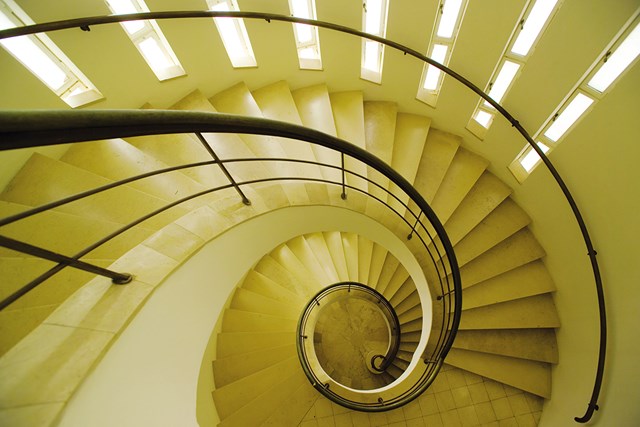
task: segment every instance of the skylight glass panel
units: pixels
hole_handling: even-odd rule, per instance
[[[539,155],[536,151],[529,147],[529,151],[520,161],[520,163],[526,172],[530,172],[538,163],[541,159]],[[538,141],[537,145],[541,148],[542,152],[546,154],[549,151],[549,147]]]
[[[577,95],[554,121],[552,125],[548,128],[544,134],[548,138],[553,141],[556,141],[561,138],[564,134],[582,115],[594,101],[593,99],[579,92]]]
[[[537,39],[552,13],[557,2],[557,0],[537,0],[530,13],[523,24],[520,32],[511,50],[511,52],[519,55],[526,56]]]
[[[441,16],[437,31],[437,36],[444,38],[451,38],[454,32],[458,19],[462,5],[462,0],[446,0],[443,5],[442,10],[442,16]]]
[[[363,39],[362,44],[361,78],[377,83],[381,82],[382,71],[384,52],[384,45],[367,39]],[[386,32],[386,25],[388,8],[388,4],[387,0],[365,0],[363,7],[363,31],[373,35],[384,37]]]
[[[224,18],[214,18],[214,21],[222,40],[230,60],[234,68],[249,67],[255,67],[257,64],[247,32],[243,20],[238,18]],[[207,0],[210,10],[215,11],[239,11],[236,0]]]
[[[317,27],[303,24],[293,24],[294,33],[296,42],[299,60],[300,69],[322,69],[318,32]],[[293,16],[306,19],[316,19],[315,4],[314,0],[289,0],[290,9]]]
[[[487,112],[482,110],[478,110],[474,117],[474,120],[484,127],[488,128],[493,118],[493,114]]]
[[[492,99],[499,104],[513,81],[520,67],[520,64],[510,61],[505,61],[488,94]],[[483,102],[487,106],[491,106],[487,101]]]
[[[423,85],[423,89],[433,91],[437,90],[439,84],[440,78],[442,71],[436,67],[429,64],[426,77]],[[444,63],[446,55],[448,48],[446,45],[442,45],[436,44],[433,48],[431,58],[440,63]]]
[[[101,94],[61,50],[44,34],[38,34],[2,39],[0,43],[6,50],[67,104],[73,108],[78,107],[97,100],[103,98]],[[0,1],[0,29],[4,29],[35,24],[14,1]]]
[[[184,71],[168,42],[161,31],[155,20],[120,22],[121,25],[131,40],[156,76],[161,81],[184,75]],[[105,0],[111,11],[115,14],[125,14],[145,12],[150,12],[143,0]]]
[[[603,93],[615,80],[618,76],[622,74],[633,61],[637,58],[640,53],[640,22],[635,28],[608,58],[588,83],[589,86]]]

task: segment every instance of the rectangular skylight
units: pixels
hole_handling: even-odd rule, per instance
[[[219,32],[230,60],[234,68],[249,67],[255,67],[257,64],[247,32],[243,20],[236,18],[214,18],[215,24]],[[207,0],[210,10],[215,11],[240,11],[236,0]]]
[[[558,0],[537,0],[530,13],[522,25],[522,28],[511,50],[511,52],[519,55],[526,56],[542,31],[547,21],[551,15]]]
[[[384,53],[384,45],[367,39],[363,39],[362,44],[361,78],[377,83],[381,82]],[[373,35],[385,37],[388,8],[388,0],[365,0],[363,7],[363,31]]]
[[[319,43],[318,31],[317,27],[301,24],[293,24],[294,33],[296,42],[299,60],[300,69],[321,69],[322,66]],[[316,19],[315,0],[289,0],[290,10],[293,16],[308,19]]]
[[[640,23],[638,23],[634,29],[625,39],[612,54],[610,54],[606,60],[588,83],[589,86],[603,93],[616,79],[619,75],[623,73],[632,62],[637,58],[640,53]]]
[[[436,33],[438,37],[447,38],[451,38],[453,34],[460,15],[460,11],[462,6],[462,0],[446,0],[443,5],[439,25]]]
[[[185,72],[174,53],[155,20],[148,20],[146,21],[134,21],[122,22],[121,25],[129,37],[158,79],[161,81],[184,75]],[[105,0],[106,4],[114,14],[126,14],[144,12],[150,12],[143,0]]]
[[[3,39],[0,43],[6,50],[67,104],[74,108],[104,98],[88,79],[54,43],[45,34],[37,34]],[[0,4],[0,29],[5,29],[34,24],[33,20],[14,2],[10,0],[2,0]]]
[[[468,0],[440,0],[438,6],[438,10],[432,32],[431,37],[427,51],[427,56],[444,65],[447,66],[453,52],[454,47]],[[444,79],[444,73],[435,66],[424,63],[423,70],[416,97],[419,100],[424,102],[433,107],[435,107],[442,83]]]
[[[493,118],[493,114],[487,112],[483,110],[478,110],[473,119],[485,128],[488,128]]]
[[[526,172],[530,172],[538,163],[541,159],[537,152],[530,147],[527,154],[521,158],[520,163]],[[541,148],[542,152],[546,154],[549,150],[549,147],[542,143],[538,141],[537,145]]]
[[[506,60],[503,64],[496,78],[491,87],[491,89],[488,94],[492,99],[498,103],[500,103],[505,94],[509,88],[515,77],[517,72],[520,68],[520,64]],[[487,101],[483,102],[487,106],[491,106]]]
[[[437,68],[429,64],[426,77],[423,84],[423,89],[431,91],[437,90],[440,82],[441,70]],[[439,44],[435,44],[432,49],[431,58],[440,63],[444,63],[446,56],[448,46]]]
[[[556,141],[561,138],[564,134],[583,114],[594,101],[593,99],[579,92],[577,95],[567,106],[553,122],[553,123],[546,131],[543,135],[553,141]]]

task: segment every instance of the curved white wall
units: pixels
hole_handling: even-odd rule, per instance
[[[198,379],[203,355],[221,310],[234,286],[242,277],[262,256],[280,243],[298,235],[311,232],[332,230],[356,232],[387,247],[403,263],[418,285],[424,277],[418,264],[400,239],[376,222],[362,215],[342,208],[322,207],[294,207],[279,210],[250,220],[230,230],[206,245],[177,270],[159,287],[72,398],[61,417],[60,426],[136,426],[196,426],[196,404]]]

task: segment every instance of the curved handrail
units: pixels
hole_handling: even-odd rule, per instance
[[[296,340],[299,357],[303,366],[303,370],[312,382],[319,383],[318,379],[311,367],[304,346],[304,340],[308,339],[308,335],[304,333],[309,315],[316,307],[321,305],[322,299],[332,296],[337,292],[344,291],[350,292],[355,291],[373,296],[382,307],[382,311],[387,319],[390,330],[390,340],[386,354],[377,354],[372,357],[370,361],[371,368],[376,371],[382,373],[389,367],[395,358],[400,346],[400,323],[394,308],[384,296],[374,289],[358,282],[348,281],[333,284],[317,292],[308,302],[299,319],[297,327],[298,335]],[[382,357],[383,361],[380,366],[376,366],[374,361]],[[323,395],[329,391],[322,387],[316,387]]]
[[[447,259],[451,271],[447,275],[446,264],[442,265],[445,273],[439,274],[441,292],[445,292],[442,281],[447,282],[447,292],[451,292],[451,281],[456,295],[453,311],[450,299],[444,309],[441,329],[431,357],[438,363],[424,360],[429,366],[416,381],[404,392],[399,394],[390,404],[383,401],[376,402],[373,406],[359,406],[340,399],[334,400],[355,409],[366,410],[387,410],[402,405],[415,398],[430,385],[439,370],[457,331],[461,313],[461,281],[454,251],[443,227],[427,203],[411,185],[388,165],[370,153],[345,141],[302,126],[260,118],[213,113],[147,110],[117,111],[68,111],[46,111],[0,112],[0,150],[8,147],[17,148],[144,135],[193,132],[199,135],[212,132],[254,134],[285,137],[323,146],[350,156],[375,169],[391,181],[417,205],[420,213],[416,214],[394,194],[375,181],[339,166],[308,161],[277,158],[259,158],[216,160],[222,168],[222,163],[249,161],[298,161],[341,170],[373,184],[395,198],[420,224],[432,243],[435,241],[419,218],[423,214],[430,222],[444,250],[444,254],[434,245],[438,260]],[[274,177],[237,182],[202,191],[172,202],[120,228],[72,257],[76,260],[112,238],[159,213],[192,199],[220,190],[262,182],[286,180],[300,180],[333,184],[362,192],[391,209],[409,228],[412,224],[397,210],[375,195],[342,182],[306,177]],[[50,205],[57,206],[154,174],[147,173],[136,177],[131,177],[113,184],[66,198]],[[437,271],[437,262],[422,235],[417,233],[418,238],[428,253]],[[41,276],[46,280],[65,266],[61,263]],[[42,206],[18,215],[27,218],[32,212],[39,213],[47,207]],[[199,162],[181,167],[205,166],[210,162]]]
[[[297,23],[310,25],[357,36],[378,42],[412,56],[437,68],[461,83],[486,101],[511,123],[538,155],[560,188],[569,205],[581,231],[593,272],[598,300],[600,331],[599,355],[594,389],[584,417],[574,417],[575,421],[585,423],[591,419],[594,411],[598,409],[597,402],[604,374],[607,334],[606,309],[603,285],[595,250],[585,222],[574,198],[556,168],[522,125],[503,107],[470,81],[453,70],[402,44],[348,27],[324,21],[306,19],[269,13],[240,11],[229,12],[199,11],[167,11],[165,12],[149,12],[120,15],[97,16],[58,21],[8,29],[0,31],[0,39],[43,32],[74,28],[80,28],[85,31],[90,31],[90,26],[134,20],[228,17]]]

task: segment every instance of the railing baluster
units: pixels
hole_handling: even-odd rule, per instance
[[[347,197],[346,193],[345,180],[345,166],[344,153],[341,153],[341,162],[342,182],[342,189],[341,198],[345,201]]]
[[[239,186],[233,178],[230,173],[220,159],[208,143],[201,133],[197,132],[196,131],[196,135],[204,147],[213,158],[218,164],[222,171],[235,189],[241,197],[243,204],[248,205],[246,206],[252,205],[250,201],[242,191]]]
[[[420,211],[416,219],[416,221],[411,230],[411,231],[407,237],[407,240],[411,240],[412,238],[412,236],[415,231],[420,219],[421,214],[422,216],[422,211]]]

